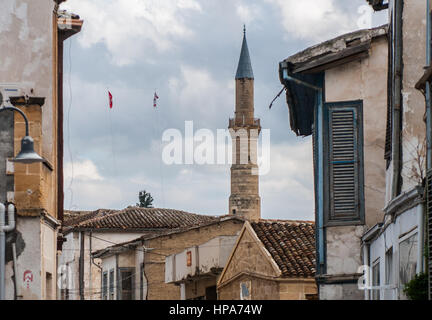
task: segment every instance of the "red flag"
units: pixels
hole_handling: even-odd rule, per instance
[[[156,92],[155,91],[154,96],[153,105],[155,109],[157,105],[157,99],[159,99],[159,98]]]
[[[113,101],[112,97],[113,98],[111,93],[109,92],[111,91],[108,91],[109,101],[109,106],[111,110],[113,106]]]

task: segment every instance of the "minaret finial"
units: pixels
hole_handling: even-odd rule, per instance
[[[251,64],[247,43],[246,38],[246,27],[244,23],[243,30],[244,34],[243,39],[240,56],[235,79],[239,79],[244,78],[252,79],[254,78]]]

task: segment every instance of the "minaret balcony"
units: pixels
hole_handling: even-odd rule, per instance
[[[229,121],[229,128],[238,127],[253,127],[260,128],[260,119],[258,118],[249,119],[241,118],[230,118]]]

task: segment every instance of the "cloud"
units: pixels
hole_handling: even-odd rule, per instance
[[[313,171],[312,152],[312,143],[310,138],[303,140],[298,140],[295,144],[281,143],[271,145],[270,172],[266,175],[260,176],[260,192],[262,203],[262,218],[298,219],[313,219],[314,213]]]
[[[357,22],[360,17],[357,12],[348,12],[342,9],[340,3],[336,0],[304,0],[300,1],[296,0],[265,0],[274,5],[279,10],[281,17],[281,22],[284,28],[290,37],[294,37],[303,40],[323,41],[341,34],[358,29]]]
[[[66,181],[71,179],[83,181],[99,181],[103,180],[99,173],[97,168],[94,163],[90,160],[84,160],[84,161],[72,163],[71,162],[67,162],[64,167],[64,175]]]
[[[79,34],[79,41],[82,46],[89,47],[98,43],[104,43],[112,58],[112,62],[119,66],[132,64],[142,59],[143,53],[147,53],[163,52],[173,48],[177,38],[191,38],[194,34],[193,30],[187,27],[187,14],[191,12],[201,12],[201,5],[196,0],[183,0],[179,1],[171,0],[162,1],[156,0],[143,1],[139,0],[95,0],[91,1],[85,0],[71,0],[62,5],[62,9],[66,9],[77,13],[84,21],[83,31]]]
[[[221,108],[226,110],[226,118],[233,110],[233,99],[234,91],[233,80],[217,81],[209,71],[204,68],[199,68],[186,65],[181,65],[180,70],[180,75],[169,78],[169,88],[172,96],[183,109],[195,117],[212,121],[221,114]]]
[[[236,12],[241,21],[246,24],[249,24],[259,17],[260,15],[259,7],[255,5],[247,5],[243,3],[238,3],[236,7]]]

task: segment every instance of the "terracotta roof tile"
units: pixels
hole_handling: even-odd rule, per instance
[[[116,229],[131,230],[154,229],[170,229],[188,227],[212,221],[216,219],[215,217],[206,215],[200,215],[178,210],[153,208],[129,207],[120,211],[108,210],[96,210],[99,212],[93,212],[86,215],[79,221],[74,224],[69,223],[69,227],[75,229]]]
[[[105,209],[97,209],[99,210],[91,211],[79,211],[65,210],[64,212],[64,216],[63,227],[69,227],[74,226],[84,221],[105,215],[113,213],[118,211],[119,210]]]
[[[282,272],[282,276],[287,277],[313,277],[315,274],[315,226],[313,222],[307,221],[294,221],[272,220],[259,220],[261,221],[251,222],[252,227],[260,240],[263,244],[279,267]]]

